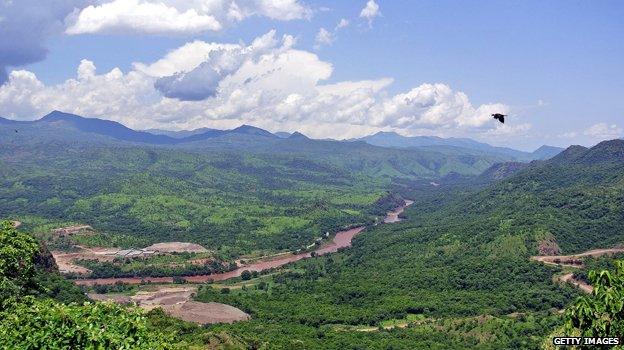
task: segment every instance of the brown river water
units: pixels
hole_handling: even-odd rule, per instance
[[[241,266],[234,270],[226,272],[207,275],[187,276],[182,278],[188,282],[193,283],[201,283],[211,281],[221,281],[241,276],[243,271],[256,271],[260,272],[268,269],[280,267],[293,262],[311,257],[311,252],[298,254],[286,254],[275,256],[275,257]],[[316,255],[323,255],[336,252],[341,248],[350,247],[352,243],[353,238],[366,228],[361,226],[337,232],[332,241],[315,250]],[[129,284],[139,284],[143,282],[162,283],[173,283],[173,277],[129,277],[127,278],[110,278],[88,279],[78,279],[73,282],[79,285],[96,285],[114,284],[118,282]],[[400,221],[399,216],[407,206],[412,205],[414,201],[406,200],[405,204],[394,210],[387,213],[383,221],[385,223],[394,223]]]

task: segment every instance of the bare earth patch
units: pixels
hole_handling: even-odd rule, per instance
[[[543,256],[552,256],[561,254],[561,252],[560,248],[554,238],[555,237],[550,237],[550,239],[545,239],[539,242],[538,245],[538,250],[540,255]]]
[[[207,249],[198,244],[183,242],[164,242],[160,243],[156,243],[143,249],[153,251],[164,253],[183,252],[198,253],[207,252]]]
[[[182,303],[163,307],[167,313],[176,318],[191,322],[202,324],[227,323],[249,320],[250,316],[241,310],[232,306],[224,304],[211,302],[209,303],[205,303],[193,301],[189,301]]]
[[[574,285],[586,293],[591,294],[593,290],[593,287],[583,281],[575,279],[573,273],[570,273],[563,275],[556,278],[557,281],[565,283],[570,283]]]
[[[152,291],[141,291],[133,296],[129,296],[117,294],[98,294],[92,293],[88,295],[92,300],[105,301],[110,301],[121,304],[129,304],[133,303],[146,310],[150,310],[160,307],[171,316],[182,320],[199,324],[231,323],[239,321],[249,320],[250,316],[241,310],[232,306],[224,304],[211,302],[207,303],[192,301],[192,298],[196,292],[196,288],[191,286],[179,287],[162,286]]]
[[[80,252],[76,253],[68,253],[57,251],[52,251],[51,253],[57,264],[59,269],[59,273],[68,274],[89,275],[92,271],[82,266],[74,264],[73,260],[88,258],[91,256]]]
[[[143,258],[154,255],[163,254],[167,254],[175,252],[184,252],[197,253],[208,252],[205,248],[197,244],[182,242],[165,242],[163,243],[158,243],[142,249],[128,249],[110,248],[75,246],[79,251],[70,253],[58,251],[53,251],[52,254],[58,266],[61,273],[68,274],[89,275],[92,271],[73,262],[78,259],[105,261],[112,261],[116,258]],[[192,262],[196,264],[204,264],[211,260],[208,259],[198,259]]]

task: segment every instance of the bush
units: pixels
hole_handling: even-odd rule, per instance
[[[129,309],[110,303],[86,303],[81,306],[74,304],[67,305],[56,303],[51,300],[38,300],[32,297],[26,297],[22,302],[13,304],[4,312],[0,314],[0,343],[4,347],[12,349],[150,349],[158,350],[171,349],[170,340],[159,334],[153,332],[148,329],[146,318],[139,309]]]
[[[607,270],[597,271],[590,271],[589,278],[593,287],[592,295],[580,297],[573,305],[566,310],[566,327],[568,332],[580,331],[580,336],[587,337],[620,337],[624,332],[624,261],[617,261],[615,271],[611,272]]]

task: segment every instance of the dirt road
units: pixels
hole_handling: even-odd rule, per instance
[[[551,265],[578,268],[583,268],[583,263],[582,259],[588,257],[592,257],[594,258],[606,255],[612,255],[624,252],[624,248],[607,248],[603,249],[597,249],[591,250],[581,253],[569,255],[536,256],[531,257],[530,259]],[[574,278],[574,273],[568,273],[556,278],[557,281],[567,283],[571,283],[587,293],[591,293],[593,290],[592,286],[584,282]]]
[[[589,257],[599,257],[605,255],[612,255],[624,252],[624,248],[608,248],[604,249],[599,249],[591,250],[581,253],[569,255],[536,256],[531,257],[531,259],[542,262],[547,264],[563,266],[576,267],[582,267],[582,258]]]
[[[583,281],[575,279],[573,273],[569,273],[558,277],[557,278],[558,281],[566,283],[570,283],[581,289],[584,293],[585,292],[589,294],[593,292],[593,287]]]

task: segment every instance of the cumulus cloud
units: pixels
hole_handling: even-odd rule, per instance
[[[392,78],[327,83],[333,72],[332,65],[311,52],[296,49],[294,39],[287,35],[278,37],[273,30],[250,43],[226,44],[197,41],[188,43],[152,62],[134,64],[134,69],[125,73],[117,68],[98,74],[95,63],[84,59],[77,68],[76,77],[59,84],[46,86],[32,73],[24,70],[11,72],[8,83],[0,88],[0,115],[22,120],[35,119],[54,109],[119,121],[133,128],[149,128],[188,129],[206,126],[217,127],[234,127],[243,123],[256,125],[272,130],[302,131],[313,137],[350,138],[381,130],[396,130],[406,134],[480,135],[495,137],[526,132],[531,125],[499,126],[488,116],[494,111],[508,112],[508,107],[500,104],[472,105],[467,95],[444,84],[422,84],[399,94],[390,94],[388,88],[393,82]]]
[[[369,0],[366,4],[364,8],[361,10],[360,15],[361,18],[365,18],[368,22],[369,26],[371,26],[374,19],[375,18],[381,15],[381,13],[379,9],[379,5],[373,0]]]
[[[221,23],[212,15],[199,13],[194,9],[181,10],[161,2],[151,2],[136,0],[116,0],[111,2],[96,6],[89,6],[83,9],[77,16],[74,23],[69,26],[66,31],[67,34],[76,34],[95,33],[107,31],[112,32],[118,32],[133,31],[151,34],[174,33],[195,33],[205,31],[218,31],[222,29]]]
[[[204,61],[194,68],[186,72],[182,71],[169,76],[160,77],[155,83],[155,88],[163,93],[166,97],[189,101],[202,100],[216,95],[219,85],[225,78],[239,70],[244,63],[254,60],[271,50],[277,52],[289,49],[294,43],[294,39],[290,36],[284,36],[282,40],[282,46],[278,51],[273,50],[279,42],[275,39],[275,30],[257,38],[248,46],[235,45],[217,47],[213,45]],[[177,52],[169,55],[180,56]],[[246,83],[255,77],[249,77]],[[201,46],[200,51],[205,50]],[[187,47],[181,49],[186,51]]]
[[[102,4],[88,6],[67,19],[66,34],[107,33],[125,33],[130,32],[152,34],[190,34],[208,31],[219,31],[224,27],[253,16],[261,16],[284,21],[307,18],[311,17],[311,11],[308,7],[297,0],[252,0],[248,1],[220,0],[207,1],[197,0],[184,1],[174,0],[113,0]]]
[[[0,84],[5,83],[8,77],[6,67],[16,67],[40,61],[46,57],[47,51],[45,47],[45,42],[47,38],[63,31],[63,19],[76,8],[84,6],[88,1],[82,0],[49,0],[45,1],[31,0],[16,0],[12,1],[0,1],[0,18],[0,55]]]
[[[334,34],[324,28],[320,28],[315,38],[315,42],[314,47],[315,49],[319,49],[323,46],[330,45],[333,43],[334,39]]]
[[[587,129],[583,133],[584,135],[592,137],[592,138],[602,140],[613,139],[621,137],[624,135],[624,129],[620,127],[615,124],[609,124],[602,122],[604,123],[599,123],[595,124]]]

